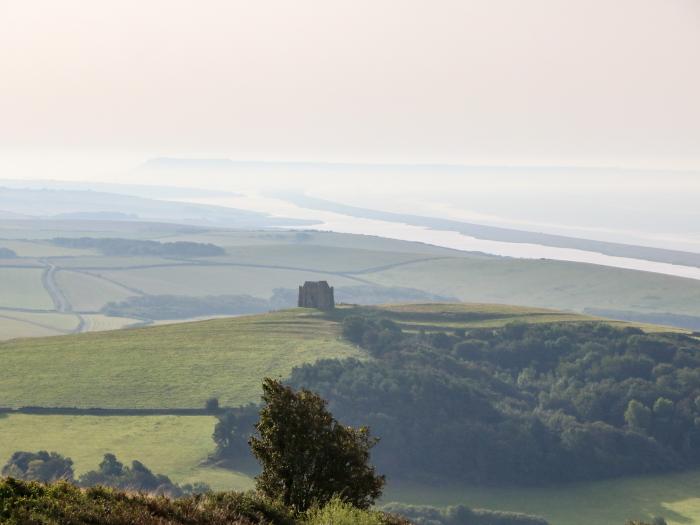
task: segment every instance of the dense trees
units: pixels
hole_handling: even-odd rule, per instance
[[[380,496],[385,480],[383,476],[376,475],[374,468],[369,465],[369,451],[377,441],[370,436],[368,427],[354,428],[340,425],[326,408],[326,402],[316,394],[307,390],[295,391],[277,381],[268,378],[263,381],[263,404],[258,421],[255,426],[256,434],[249,440],[252,452],[262,465],[262,471],[256,479],[256,486],[263,493],[274,499],[279,499],[287,506],[299,511],[305,511],[315,505],[324,505],[335,497],[358,508],[367,508]]]
[[[377,467],[392,476],[491,484],[537,484],[666,471],[700,465],[700,341],[691,337],[675,334],[646,334],[635,328],[619,328],[603,323],[572,323],[508,326],[498,329],[478,329],[450,332],[405,332],[394,321],[379,318],[350,316],[343,322],[343,336],[366,349],[373,359],[324,360],[295,369],[288,383],[295,388],[310,388],[329,401],[329,409],[340,419],[356,426],[369,425],[382,440],[372,453]],[[220,446],[221,455],[236,463],[234,442],[246,440],[250,430],[228,435],[228,448]],[[235,419],[241,429],[248,428],[242,412]]]

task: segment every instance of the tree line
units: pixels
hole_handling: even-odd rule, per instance
[[[222,247],[209,243],[202,243],[185,241],[167,242],[160,242],[156,241],[118,238],[94,238],[90,237],[72,238],[59,237],[51,239],[51,243],[57,246],[79,249],[94,249],[107,256],[151,256],[174,257],[205,257],[225,255],[225,251]]]

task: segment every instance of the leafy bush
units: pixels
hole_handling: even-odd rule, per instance
[[[374,511],[359,509],[343,501],[336,497],[331,500],[322,508],[313,508],[307,512],[307,525],[383,525],[385,521],[384,517],[381,513]]]
[[[49,485],[8,478],[0,481],[0,522],[15,524],[86,525],[99,523],[105,525],[263,525],[294,525],[298,523],[286,509],[253,494],[235,493],[221,493],[190,496],[175,500],[102,487],[81,489],[69,483],[61,482]]]

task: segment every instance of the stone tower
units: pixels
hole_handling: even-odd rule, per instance
[[[331,310],[335,308],[334,297],[334,288],[329,286],[326,281],[317,281],[319,282],[306,281],[303,286],[299,286],[298,307],[315,308],[325,310]]]

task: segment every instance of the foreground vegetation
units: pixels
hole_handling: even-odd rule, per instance
[[[108,525],[180,525],[242,525],[265,524],[293,525],[297,522],[285,508],[250,494],[226,493],[193,496],[174,500],[142,494],[129,493],[99,487],[82,490],[66,482],[47,485],[10,479],[0,480],[0,498],[3,504],[0,508],[0,519],[3,523],[28,524],[83,525],[98,523]]]

